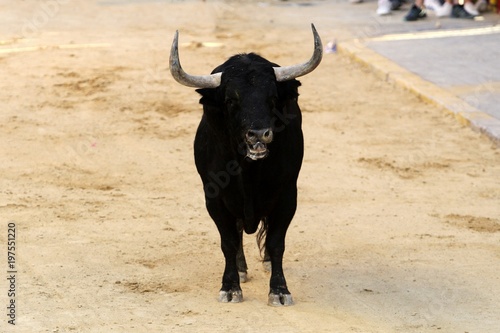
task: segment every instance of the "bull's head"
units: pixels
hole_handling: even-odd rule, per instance
[[[202,102],[206,108],[211,107],[220,111],[231,120],[227,125],[232,133],[238,133],[245,146],[247,157],[253,160],[257,160],[266,157],[268,153],[267,145],[273,140],[276,114],[283,107],[279,92],[286,81],[291,81],[298,77],[308,74],[318,66],[322,58],[322,45],[321,40],[313,24],[312,29],[314,37],[314,52],[310,60],[304,63],[285,67],[280,67],[255,54],[236,55],[217,68],[209,75],[190,75],[183,70],[180,64],[178,52],[178,32],[175,33],[170,56],[170,70],[176,81],[186,86],[200,88],[198,92],[203,95]],[[295,91],[299,84],[296,80]]]

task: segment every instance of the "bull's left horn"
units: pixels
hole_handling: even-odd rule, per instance
[[[219,86],[221,81],[221,73],[217,73],[209,75],[203,75],[197,76],[188,74],[182,69],[179,58],[178,49],[178,31],[176,31],[172,45],[170,55],[170,71],[175,80],[181,84],[189,87],[204,88],[215,88]]]
[[[314,24],[311,24],[312,29],[314,37],[314,52],[310,60],[304,63],[290,66],[282,67],[274,67],[275,76],[277,81],[281,82],[291,80],[297,77],[305,75],[311,72],[318,66],[322,59],[323,52],[323,48],[322,43],[320,37],[315,28]]]

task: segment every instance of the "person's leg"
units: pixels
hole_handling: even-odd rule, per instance
[[[450,16],[452,12],[453,6],[453,0],[446,0],[446,1],[442,6],[438,6],[434,8],[435,12],[438,17],[441,17]]]
[[[465,0],[464,6],[465,11],[474,16],[478,16],[479,14],[479,13],[476,7],[472,1],[470,0]]]
[[[480,12],[485,12],[488,8],[488,0],[478,0],[475,5],[475,6],[479,13]]]

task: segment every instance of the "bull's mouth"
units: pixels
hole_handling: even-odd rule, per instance
[[[269,151],[266,144],[261,142],[257,142],[254,144],[247,143],[247,152],[246,157],[250,158],[250,159],[255,161],[261,159],[262,159],[268,156]]]

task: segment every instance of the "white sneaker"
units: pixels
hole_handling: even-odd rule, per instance
[[[390,14],[391,12],[391,2],[388,0],[378,0],[378,3],[377,14],[381,16]]]
[[[451,3],[445,2],[442,6],[438,7],[437,6],[434,10],[437,16],[440,17],[451,16],[452,9],[453,7]]]
[[[474,16],[478,16],[479,14],[478,10],[476,8],[473,3],[469,1],[464,4],[464,7],[465,11]]]
[[[349,0],[350,3],[355,4],[361,3],[364,1],[362,0]]]
[[[441,7],[441,4],[436,0],[424,0],[424,4],[425,8],[429,10],[433,10],[433,11],[437,8]]]

